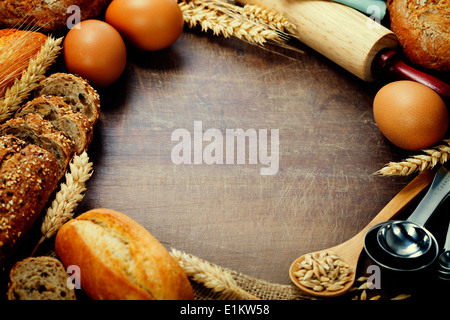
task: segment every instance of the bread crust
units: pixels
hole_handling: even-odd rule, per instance
[[[46,95],[48,96],[41,96],[29,101],[20,109],[16,112],[15,117],[22,117],[28,114],[32,114],[34,113],[40,115],[44,120],[48,120],[54,128],[66,134],[67,137],[72,140],[75,144],[77,154],[80,154],[87,149],[93,138],[93,127],[87,116],[79,112],[74,112],[64,101],[61,97]]]
[[[56,236],[55,243],[55,251],[65,265],[76,265],[80,268],[81,284],[82,290],[88,294],[92,299],[107,300],[120,300],[124,299],[135,300],[181,300],[194,299],[193,290],[187,277],[178,263],[162,245],[159,241],[152,236],[146,229],[124,214],[110,209],[93,209],[68,222],[61,227]]]
[[[97,123],[100,115],[100,97],[97,91],[84,79],[73,74],[57,72],[52,74],[41,81],[34,92],[34,97],[37,97],[47,95],[59,96],[71,107],[74,112],[81,112],[87,116],[93,126]]]
[[[39,27],[42,32],[63,32],[66,28],[67,20],[74,12],[67,12],[69,5],[75,5],[79,7],[82,19],[88,19],[97,17],[103,14],[111,0],[22,0],[0,0],[0,26],[5,28],[29,23]]]
[[[0,136],[0,157],[1,161],[0,174],[0,266],[4,267],[11,257],[16,251],[22,240],[29,231],[43,209],[52,193],[57,188],[58,180],[58,172],[59,168],[53,155],[45,150],[34,145],[31,145],[15,137],[8,135]]]
[[[428,69],[432,69],[442,71],[450,71],[450,2],[447,0],[387,0],[387,7],[389,11],[391,28],[397,37],[403,50],[406,55],[413,63]]]
[[[20,78],[23,71],[27,69],[31,59],[35,58],[40,49],[47,39],[47,36],[39,32],[26,31],[14,29],[2,29],[0,32],[0,99],[5,95],[7,89],[11,87],[16,79]]]

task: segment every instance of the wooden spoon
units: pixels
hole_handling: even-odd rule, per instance
[[[357,264],[364,245],[364,238],[367,231],[373,226],[384,221],[391,219],[399,213],[422,191],[432,182],[436,170],[425,170],[416,177],[393,198],[377,215],[368,225],[352,238],[343,243],[325,250],[309,253],[311,255],[322,252],[331,252],[345,261],[352,268],[351,279],[343,285],[344,287],[336,291],[316,291],[301,284],[299,279],[294,273],[299,270],[298,264],[305,260],[306,254],[300,257],[293,262],[290,268],[289,273],[291,279],[294,284],[303,291],[311,295],[325,298],[338,296],[347,292],[353,285],[355,281]]]

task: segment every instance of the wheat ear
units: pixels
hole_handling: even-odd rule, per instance
[[[434,167],[439,164],[443,165],[448,161],[450,153],[450,139],[443,140],[444,144],[438,145],[432,148],[422,150],[423,154],[414,155],[402,161],[398,162],[390,162],[384,167],[375,173],[385,176],[392,176],[396,175],[401,176],[406,176],[418,172],[430,169]]]
[[[43,79],[47,70],[53,63],[56,59],[61,49],[60,45],[63,38],[56,39],[50,36],[49,36],[36,56],[30,62],[27,69],[23,71],[20,79],[16,79],[11,87],[7,89],[2,99],[0,99],[0,122],[6,121],[19,107],[23,100],[27,98],[28,94],[37,87],[39,81]]]
[[[258,298],[243,290],[238,286],[230,273],[222,268],[192,255],[180,251],[173,248],[171,250],[171,254],[179,263],[184,270],[188,277],[197,282],[202,284],[207,288],[211,289],[215,292],[224,294],[223,295],[226,299],[247,300],[259,300]]]
[[[295,29],[294,25],[291,24],[278,13],[264,9],[260,9],[256,6],[241,7],[230,3],[226,1],[216,0],[180,0],[178,3],[182,11],[184,19],[188,26],[192,28],[200,25],[203,32],[212,31],[214,35],[219,35],[228,38],[233,36],[253,44],[264,45],[267,41],[281,43],[285,42],[288,37],[286,31]]]
[[[81,155],[76,155],[69,165],[70,172],[66,172],[65,178],[65,182],[60,185],[60,189],[56,194],[55,198],[52,202],[50,207],[48,208],[41,227],[41,232],[42,236],[33,252],[34,253],[36,249],[44,240],[53,236],[65,222],[72,218],[75,209],[77,205],[84,197],[83,193],[86,189],[85,185],[93,173],[93,163],[88,161],[90,160],[85,150]]]

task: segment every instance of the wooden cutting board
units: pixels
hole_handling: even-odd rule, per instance
[[[113,86],[101,92],[103,113],[96,128],[95,138],[89,150],[95,168],[94,175],[89,182],[87,195],[79,207],[78,213],[96,207],[110,208],[126,213],[143,225],[168,248],[173,247],[242,273],[276,283],[289,284],[288,269],[291,262],[299,255],[343,242],[358,232],[410,179],[380,177],[372,174],[390,160],[401,160],[405,155],[390,145],[378,131],[372,116],[372,99],[380,83],[367,84],[302,44],[296,44],[304,53],[268,46],[263,49],[236,39],[225,39],[187,30],[170,49],[155,53],[130,52],[128,66],[122,79]],[[259,159],[253,164],[208,164],[204,161],[198,164],[175,164],[171,154],[179,141],[172,141],[172,136],[178,128],[194,137],[195,122],[201,123],[200,137],[208,131],[222,134],[225,147],[227,129],[279,130],[279,167],[274,175],[260,175],[263,165]],[[212,141],[203,141],[201,147],[202,152]]]

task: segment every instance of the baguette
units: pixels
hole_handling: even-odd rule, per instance
[[[57,187],[59,170],[58,165],[53,155],[47,151],[37,146],[28,144],[24,141],[10,135],[0,136],[0,159],[1,163],[0,171],[0,266],[4,268],[16,251],[45,206],[50,196]]]
[[[91,299],[106,300],[179,300],[194,299],[193,290],[183,269],[158,240],[153,237],[146,229],[124,214],[119,212],[107,209],[93,209],[64,224],[57,233],[55,240],[55,251],[65,266],[76,265],[80,268],[80,278],[81,288]]]
[[[76,149],[76,154],[81,154],[88,146],[92,140],[93,136],[93,127],[88,118],[83,114],[79,112],[74,112],[64,101],[61,97],[53,96],[40,96],[28,102],[20,109],[16,112],[15,117],[23,117],[28,114],[38,114],[44,119],[49,121],[55,129],[66,134],[66,136],[74,142]]]
[[[100,98],[96,90],[84,79],[75,75],[66,73],[54,73],[41,81],[38,87],[34,92],[34,96],[37,97],[47,95],[59,96],[71,107],[74,112],[79,112],[85,114],[89,119],[92,125],[94,126],[98,120],[100,112]]]
[[[75,148],[74,143],[60,132],[54,129],[51,123],[36,114],[28,114],[23,117],[10,119],[0,126],[0,134],[6,134],[13,135],[27,142],[38,146],[52,153],[57,161],[59,168],[59,180],[63,177],[67,169],[69,164],[75,153]]]

